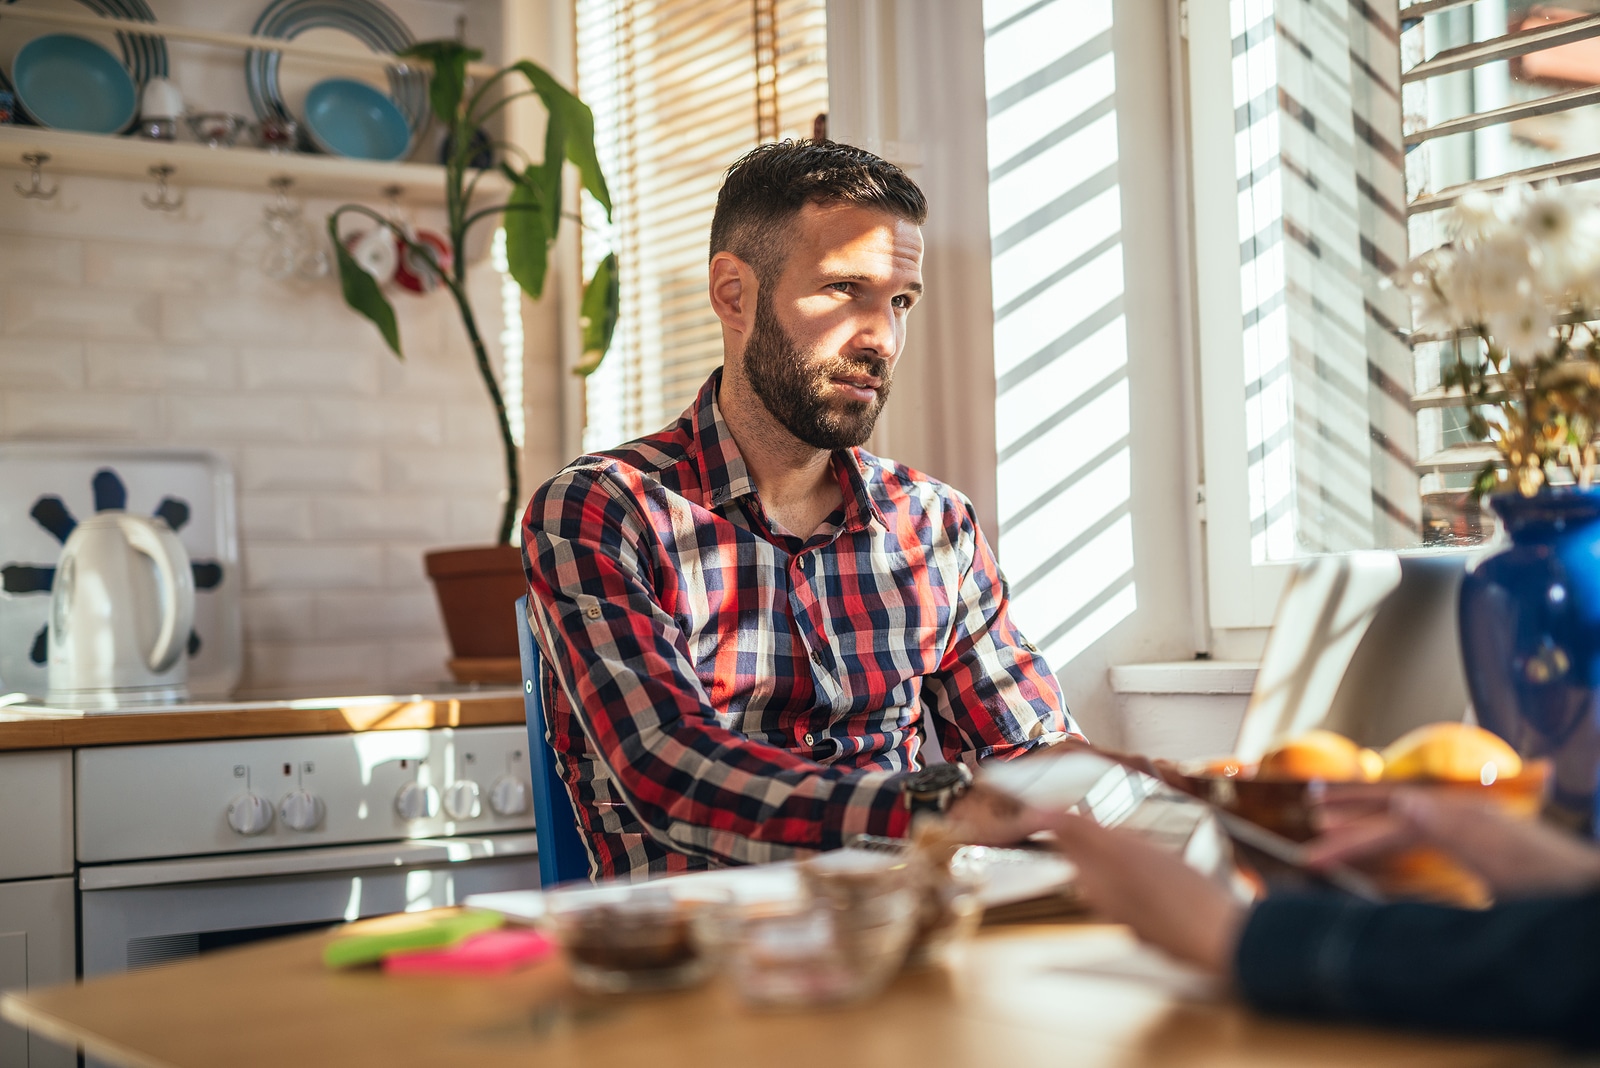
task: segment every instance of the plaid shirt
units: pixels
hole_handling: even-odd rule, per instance
[[[1052,672],[1009,619],[1006,586],[965,498],[940,482],[857,449],[833,454],[844,503],[807,539],[792,537],[772,527],[718,406],[719,369],[675,426],[612,451],[579,458],[538,490],[527,509],[522,532],[533,627],[546,661],[545,694],[550,737],[591,856],[591,874],[610,877],[768,861],[840,846],[857,833],[903,837],[910,822],[899,780],[916,767],[925,723],[950,761],[1008,758],[1076,733]]]

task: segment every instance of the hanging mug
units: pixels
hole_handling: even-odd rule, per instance
[[[440,284],[440,271],[448,272],[451,268],[453,259],[448,243],[443,236],[433,231],[418,229],[410,234],[412,242],[432,250],[437,269],[428,260],[425,254],[413,248],[407,247],[401,252],[394,276],[396,284],[413,293],[424,294],[431,292]]]
[[[375,279],[382,286],[395,277],[399,259],[398,247],[393,234],[387,227],[379,226],[369,230],[350,234],[344,240],[345,246],[360,267]]]

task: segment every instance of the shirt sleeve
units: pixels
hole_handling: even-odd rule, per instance
[[[922,698],[925,709],[935,717],[936,730],[945,759],[973,764],[990,758],[1008,759],[1081,733],[1068,712],[1056,678],[1038,651],[1019,631],[1010,617],[1008,585],[967,501],[958,495],[959,507],[954,510],[959,539],[970,546],[970,557],[959,584],[952,635],[936,672],[924,679]]]
[[[535,625],[545,654],[590,745],[604,765],[631,811],[663,846],[723,863],[759,863],[792,856],[798,851],[836,849],[858,833],[902,837],[909,823],[900,788],[901,773],[832,769],[721,726],[689,655],[686,637],[655,594],[651,551],[655,539],[633,496],[603,471],[579,468],[550,481],[531,502],[524,525]]]
[[[1260,1009],[1287,1014],[1464,1033],[1555,1040],[1594,1048],[1600,1041],[1600,894],[1502,903],[1481,911],[1413,903],[1378,905],[1329,895],[1270,897],[1255,907],[1244,929],[1235,959],[1236,979],[1245,997]]]

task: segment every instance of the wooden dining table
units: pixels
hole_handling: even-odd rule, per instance
[[[478,978],[388,975],[376,969],[329,971],[320,958],[331,932],[296,936],[208,954],[185,962],[2,996],[0,1017],[125,1068],[502,1068],[709,1068],[720,1065],[820,1068],[1017,1068],[1203,1066],[1475,1068],[1572,1064],[1553,1048],[1299,1022],[1262,1016],[1241,1005],[1225,988],[1140,947],[1124,927],[1078,922],[986,927],[938,964],[903,974],[878,996],[843,1007],[777,1011],[748,1008],[724,979],[681,992],[628,996],[585,995],[576,990],[559,955],[510,975]]]

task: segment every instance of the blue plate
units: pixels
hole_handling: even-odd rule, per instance
[[[137,112],[137,93],[133,79],[121,62],[102,46],[90,40],[70,34],[50,34],[29,41],[17,52],[11,71],[18,101],[32,119],[44,127],[99,134],[118,134],[131,124]]]
[[[305,108],[306,127],[316,146],[330,154],[351,158],[386,161],[400,160],[408,154],[411,144],[411,129],[402,111],[389,97],[366,83],[344,78],[332,78],[317,83],[307,93]]]
[[[273,0],[259,15],[251,31],[256,36],[292,39],[313,29],[336,29],[365,43],[374,52],[386,55],[401,53],[415,41],[408,27],[379,0]],[[257,118],[304,118],[291,115],[282,96],[279,80],[282,52],[251,50],[245,54],[246,85]],[[388,68],[388,93],[409,120],[413,138],[418,137],[430,120],[429,77],[425,66],[398,62]],[[131,2],[135,0],[84,0],[84,2]]]
[[[164,38],[152,35],[118,33],[124,64],[129,68],[137,85],[142,86],[152,77],[167,77],[169,73],[168,55]],[[81,4],[100,15],[133,21],[156,22],[155,17],[145,0],[80,0]],[[10,5],[15,0],[0,0],[0,6]]]

